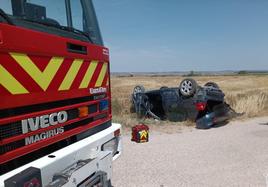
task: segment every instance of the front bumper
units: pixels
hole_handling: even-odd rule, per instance
[[[101,171],[105,172],[107,175],[107,180],[111,180],[112,168],[112,161],[116,159],[120,156],[122,149],[121,143],[121,139],[119,136],[118,150],[114,156],[111,151],[102,151],[101,148],[102,145],[115,137],[114,132],[122,127],[120,126],[122,125],[113,123],[112,126],[93,135],[89,137],[68,146],[55,152],[27,164],[0,176],[0,187],[5,187],[5,181],[31,167],[35,168],[39,170],[41,175],[42,186],[47,186],[54,181],[56,175],[61,174],[67,173],[69,174],[67,183],[64,184],[64,186],[77,186],[81,182],[96,172]],[[85,164],[79,165],[82,161]]]

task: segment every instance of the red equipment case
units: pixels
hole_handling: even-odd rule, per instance
[[[141,124],[139,124],[133,127],[132,128],[132,137],[131,141],[138,142],[136,143],[141,143],[148,142],[149,140],[149,127],[147,125]]]

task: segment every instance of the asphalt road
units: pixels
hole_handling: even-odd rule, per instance
[[[208,130],[186,129],[179,133],[168,134],[154,131],[150,135],[150,142],[142,144],[134,143],[130,141],[130,134],[123,137],[123,154],[119,159],[115,161],[113,171],[113,184],[115,187],[150,186],[162,187],[171,186],[241,186],[266,186],[266,175],[268,184],[268,117],[263,118],[258,118],[242,122],[233,122],[225,126],[214,128]]]

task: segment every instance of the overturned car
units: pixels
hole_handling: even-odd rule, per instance
[[[151,117],[160,120],[179,121],[192,120],[196,122],[196,127],[201,129],[205,129],[209,128],[214,125],[225,122],[236,114],[224,100],[225,95],[216,83],[212,82],[208,82],[203,86],[198,85],[195,80],[191,79],[184,79],[179,85],[179,87],[161,87],[160,89],[156,90],[145,91],[144,87],[140,85],[135,87],[132,94],[132,104],[131,111],[137,113],[138,118]]]

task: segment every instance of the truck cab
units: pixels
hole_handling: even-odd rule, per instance
[[[99,183],[108,185],[111,178],[111,163],[121,154],[121,143],[120,134],[121,124],[112,124],[110,80],[109,50],[104,46],[92,0],[48,0],[44,1],[38,0],[2,0],[0,6],[0,139],[0,186],[92,186]]]

